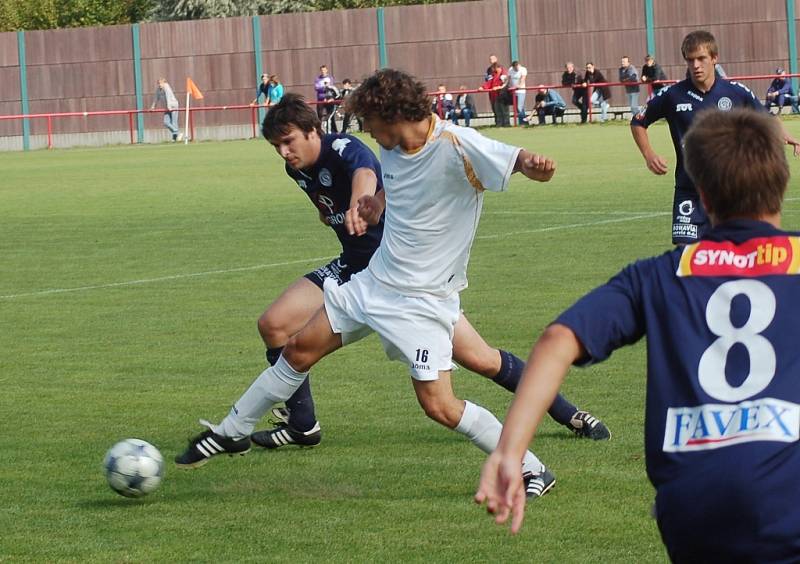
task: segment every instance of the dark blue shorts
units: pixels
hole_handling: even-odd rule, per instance
[[[795,475],[778,481],[777,485],[790,487],[777,489],[773,492],[759,484],[759,478],[748,465],[743,465],[743,469],[719,468],[720,473],[749,474],[749,488],[747,479],[737,480],[743,487],[736,488],[726,487],[731,484],[713,473],[705,480],[696,475],[686,476],[659,487],[657,491],[655,511],[660,532],[671,561],[675,563],[788,563],[800,561],[800,513],[792,481]]]
[[[696,191],[676,187],[673,202],[672,243],[678,245],[686,245],[694,243],[702,237],[711,227],[710,222]]]
[[[339,286],[349,281],[352,275],[362,270],[366,267],[367,263],[358,263],[355,267],[345,263],[344,259],[340,256],[328,263],[303,276],[309,280],[322,290],[325,279],[330,278],[336,281]]]

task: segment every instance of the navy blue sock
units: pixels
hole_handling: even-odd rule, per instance
[[[270,366],[274,366],[277,361],[282,353],[283,347],[276,347],[274,348],[267,348],[266,353],[266,358]]]
[[[305,380],[292,396],[286,400],[285,404],[289,411],[289,423],[293,429],[303,432],[311,430],[316,423],[315,408],[313,398],[311,394],[310,381],[308,377]],[[267,348],[266,355],[267,359],[270,365],[274,365],[277,361],[281,354],[283,347]]]
[[[525,364],[521,359],[506,351],[500,349],[501,361],[501,369],[493,381],[509,391],[514,392],[519,384]],[[548,411],[548,413],[554,420],[563,425],[568,425],[571,418],[578,409],[568,401],[559,393]]]

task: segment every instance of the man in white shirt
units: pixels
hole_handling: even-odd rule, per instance
[[[401,71],[384,68],[365,80],[347,99],[347,111],[363,119],[365,128],[381,146],[384,191],[360,198],[357,213],[370,224],[377,223],[385,209],[384,235],[367,268],[342,285],[324,283],[324,307],[319,309],[303,329],[289,339],[280,358],[254,381],[223,421],[192,441],[184,457],[202,459],[221,453],[242,453],[249,448],[249,436],[258,420],[274,405],[285,400],[302,384],[312,366],[326,355],[376,331],[389,358],[407,363],[419,403],[430,418],[462,434],[487,454],[495,449],[503,426],[489,410],[454,396],[451,383],[453,331],[460,314],[459,291],[467,287],[466,268],[481,211],[484,190],[505,191],[512,173],[521,172],[530,179],[546,182],[555,174],[555,164],[551,159],[483,137],[473,129],[459,127],[432,114],[424,85]],[[521,471],[529,499],[541,496],[555,485],[555,478],[532,452],[524,455]]]
[[[509,84],[509,89],[518,89],[515,91],[517,110],[517,123],[522,124],[526,118],[525,106],[526,92],[526,79],[528,72],[526,67],[520,65],[519,61],[515,60],[511,65],[508,72]]]

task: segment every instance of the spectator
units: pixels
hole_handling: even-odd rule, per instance
[[[437,88],[437,93],[432,103],[432,112],[437,114],[440,118],[445,120],[452,119],[455,107],[452,95],[448,93],[445,84],[439,84]]]
[[[484,76],[484,82],[488,82],[492,78],[493,74],[493,67],[495,64],[499,64],[497,56],[492,53],[489,57],[489,66],[488,66]]]
[[[765,105],[768,111],[775,104],[778,109],[778,114],[780,114],[782,109],[785,105],[791,105],[792,109],[792,113],[800,113],[800,108],[798,108],[798,97],[794,95],[790,81],[786,77],[786,73],[784,69],[779,67],[775,70],[775,74],[780,75],[773,80],[767,91],[765,99]]]
[[[586,98],[586,88],[579,86],[583,82],[576,72],[573,62],[567,62],[565,65],[565,71],[562,75],[562,86],[568,87],[572,88],[572,96],[571,101],[580,110],[580,123],[587,123],[588,106]]]
[[[469,127],[471,118],[476,115],[476,111],[472,94],[468,93],[461,93],[456,96],[454,111],[452,117],[453,123],[457,125],[459,117],[463,117],[467,127]],[[460,85],[459,90],[463,91],[467,89],[465,85]]]
[[[640,92],[638,72],[635,66],[631,64],[628,56],[621,57],[621,66],[619,69],[619,81],[625,83],[625,90],[632,116],[637,114],[639,110],[639,90]]]
[[[268,96],[268,105],[270,106],[278,103],[282,98],[284,93],[284,89],[283,85],[279,81],[278,75],[273,74],[269,76],[269,84],[270,86]]]
[[[510,125],[510,118],[508,108],[511,101],[509,92],[507,87],[508,77],[504,69],[499,63],[495,62],[492,66],[491,78],[485,82],[481,89],[489,92],[490,101],[494,115],[495,125],[499,127],[505,127]]]
[[[516,98],[517,115],[518,123],[522,124],[525,120],[526,79],[528,72],[526,67],[520,65],[519,61],[512,61],[511,67],[508,72],[509,84],[509,89],[516,89],[513,94]]]
[[[336,89],[334,78],[330,75],[326,64],[320,67],[320,73],[315,81],[314,86],[316,92],[317,106],[317,113],[325,129],[333,133],[338,133],[335,118],[335,106],[334,102],[338,96],[338,89]]]
[[[270,77],[267,73],[261,74],[261,83],[258,85],[256,98],[249,105],[254,105],[258,104],[260,99],[263,94],[264,98],[264,105],[269,105],[269,92],[271,88]]]
[[[645,63],[642,69],[641,78],[641,82],[647,84],[651,84],[655,81],[660,81],[667,80],[666,75],[658,63],[656,63],[653,56],[648,53],[645,58]],[[652,93],[656,94],[666,87],[666,84],[656,84],[652,86]]]
[[[535,98],[535,103],[534,110],[538,117],[538,125],[545,125],[545,116],[552,115],[552,123],[556,125],[556,119],[563,116],[566,109],[566,104],[562,97],[556,90],[548,88],[542,85],[539,85],[537,94]]]
[[[340,95],[342,102],[350,95],[355,88],[349,78],[343,79]],[[343,117],[343,121],[341,133],[343,134],[347,133],[352,117],[353,117],[351,113],[345,112]],[[359,133],[363,130],[363,125],[361,119],[356,116]]]
[[[170,131],[173,141],[181,141],[183,137],[179,131],[178,120],[178,115],[179,103],[174,94],[173,90],[165,78],[162,77],[157,80],[157,86],[154,99],[150,109],[153,110],[159,105],[163,105],[164,110],[163,119],[164,126]]]
[[[609,86],[599,86],[593,89],[591,96],[591,104],[594,106],[600,106],[601,110],[601,116],[600,121],[605,122],[607,118],[607,112],[609,105],[608,101],[611,97]],[[586,87],[590,84],[600,84],[608,82],[601,71],[597,70],[592,62],[586,63],[586,71],[582,85]]]

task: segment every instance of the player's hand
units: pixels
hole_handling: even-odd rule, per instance
[[[503,456],[496,451],[489,456],[482,469],[479,486],[474,498],[475,502],[481,505],[485,503],[487,512],[495,516],[495,524],[505,524],[511,515],[511,532],[516,533],[520,530],[524,517],[526,497],[519,460]]]
[[[785,134],[784,141],[785,139],[786,144],[793,146],[793,155],[796,157],[800,156],[800,142],[788,134]]]
[[[367,230],[368,225],[367,221],[360,215],[358,204],[348,209],[345,215],[345,227],[350,235],[360,236],[365,234]]]
[[[553,176],[556,169],[556,162],[545,156],[537,154],[531,154],[526,158],[522,160],[521,172],[530,179],[542,182],[548,182]]]
[[[646,165],[648,169],[652,172],[657,175],[663,175],[668,172],[668,168],[666,160],[662,157],[655,153],[653,153],[645,157]]]
[[[366,195],[359,198],[357,208],[358,214],[363,221],[370,225],[376,225],[379,221],[384,208],[381,202],[376,196]]]

